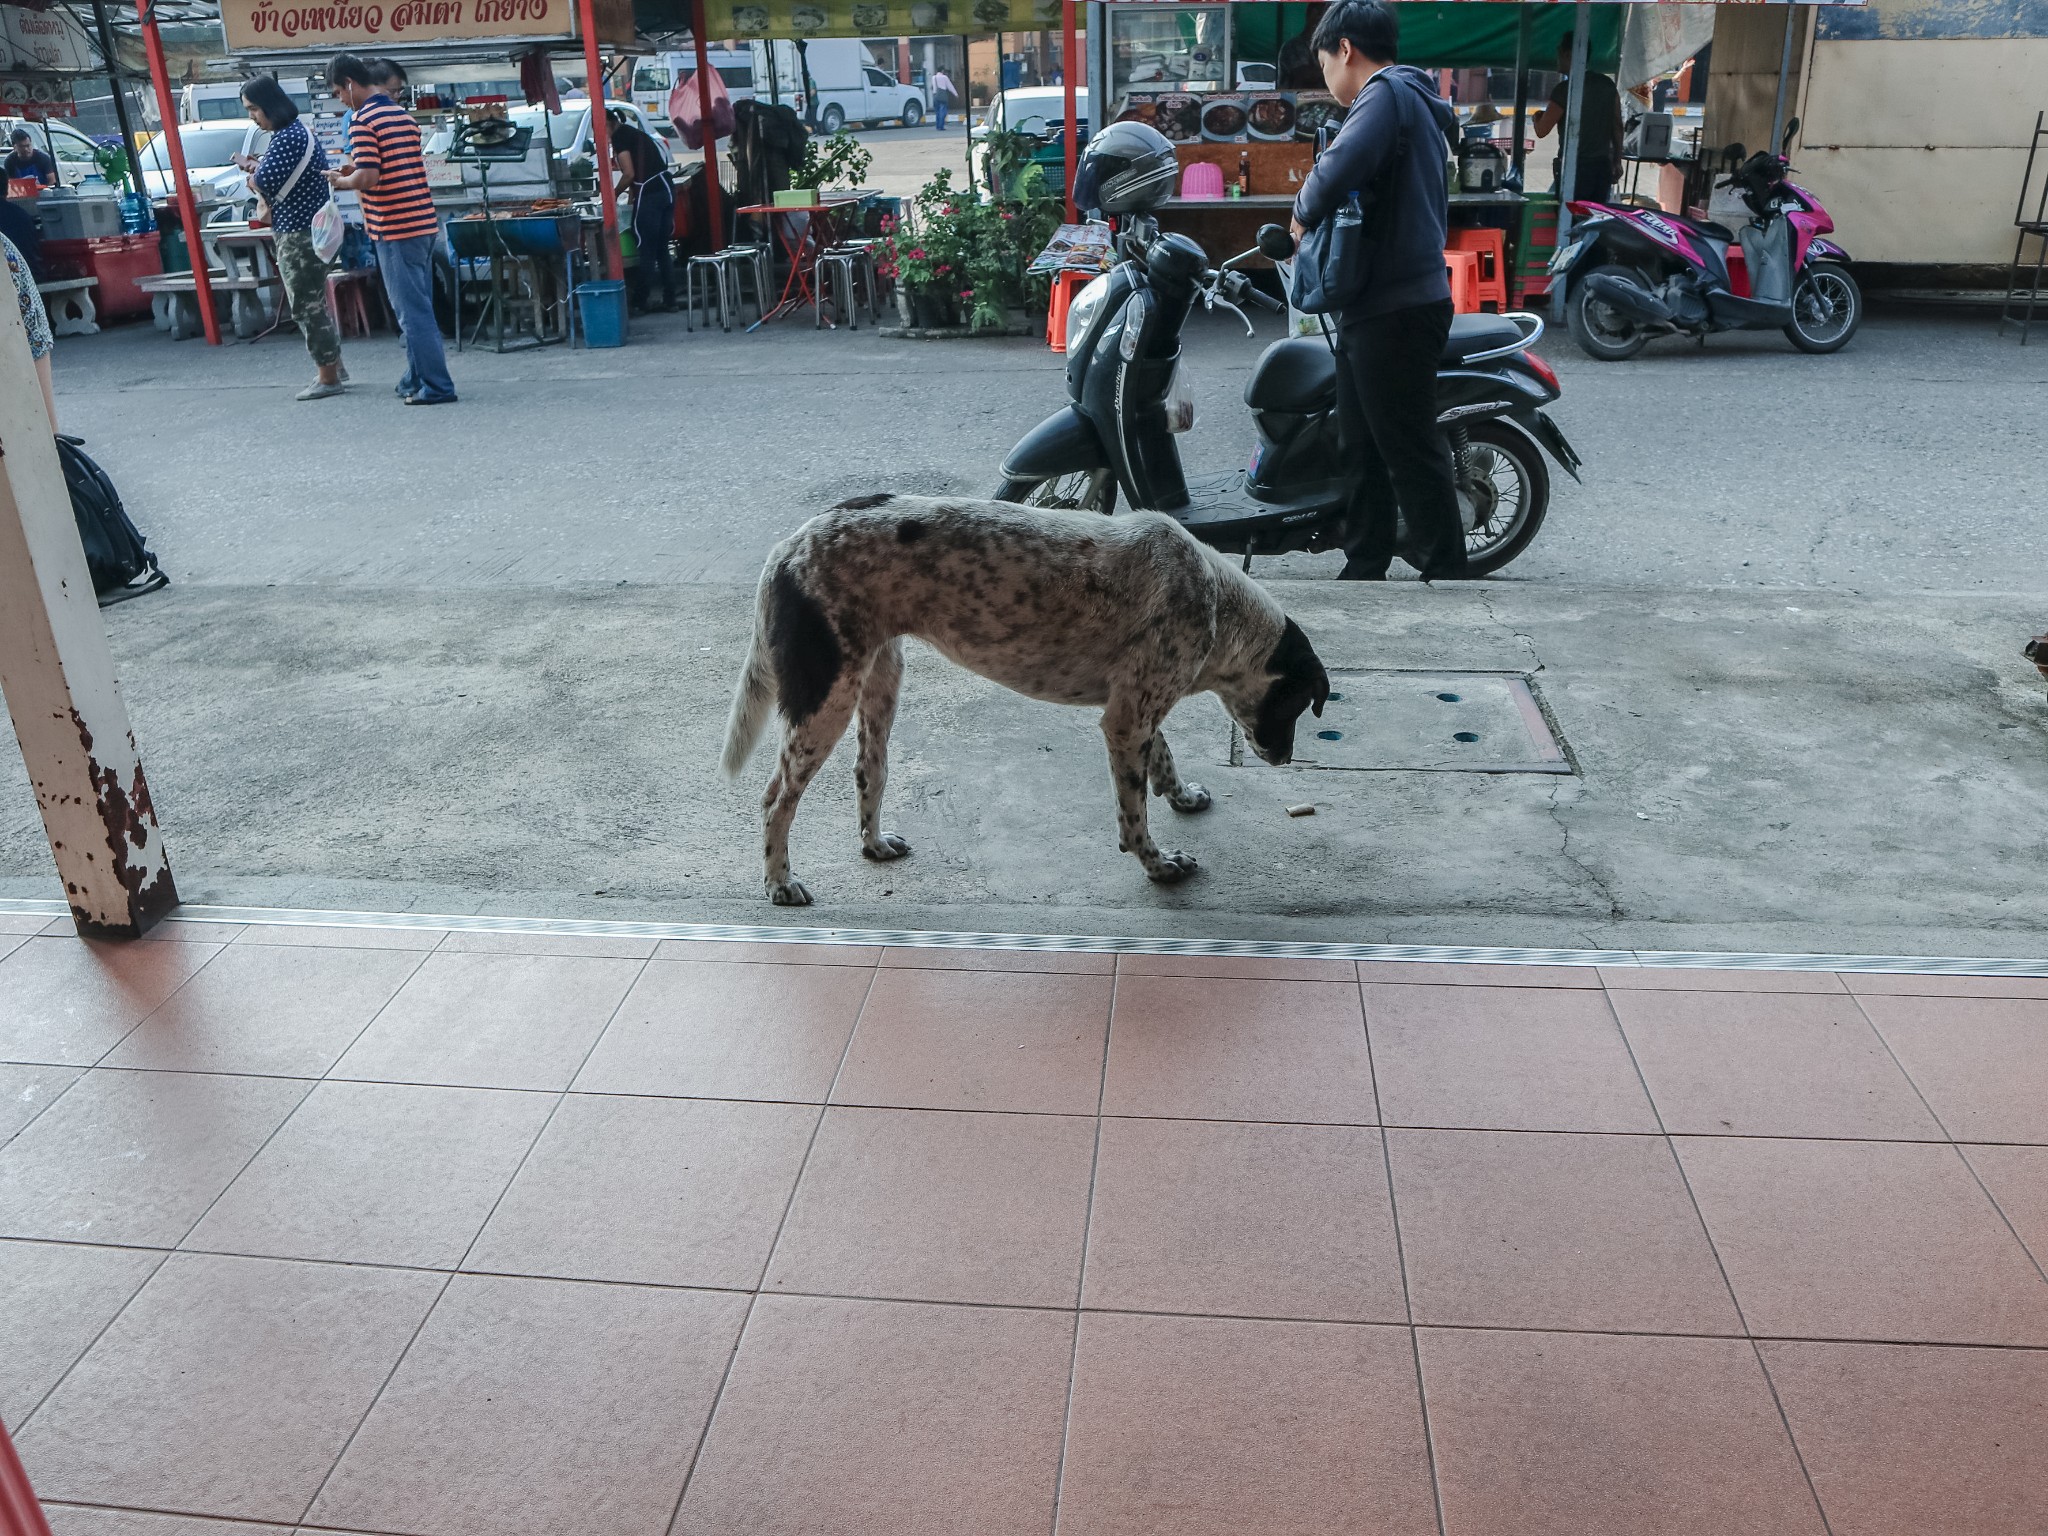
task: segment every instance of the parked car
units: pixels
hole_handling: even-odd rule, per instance
[[[816,94],[816,103],[808,102],[792,46],[779,42],[775,45],[779,67],[798,82],[794,92],[783,95],[786,102],[822,133],[831,135],[850,123],[872,126],[892,121],[911,128],[922,122],[929,102],[919,86],[902,84],[889,71],[877,66],[873,52],[858,38],[833,38],[808,42],[802,59]]]
[[[988,191],[986,139],[993,129],[1028,134],[1050,142],[1065,131],[1065,94],[1063,86],[1017,88],[999,93],[991,102],[981,122],[971,130],[969,157],[975,187]],[[1076,110],[1080,144],[1086,144],[1090,93],[1085,85],[1076,89]],[[1051,179],[1057,184],[1063,177],[1057,170]]]
[[[233,160],[238,155],[262,156],[270,138],[245,116],[237,120],[181,123],[176,128],[193,191],[204,200],[210,191],[213,202],[230,206],[242,217],[255,210],[256,198],[247,185],[246,174]],[[146,190],[154,199],[175,194],[175,180],[169,160],[166,136],[158,133],[142,151],[142,172]]]
[[[186,85],[179,94],[179,119],[184,122],[210,122],[246,118],[247,110],[241,99],[242,80]],[[306,77],[280,78],[279,84],[301,112],[310,114],[313,108],[310,80]]]

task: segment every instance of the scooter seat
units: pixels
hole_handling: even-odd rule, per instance
[[[1476,355],[1520,343],[1524,334],[1521,327],[1503,316],[1481,313],[1454,315],[1442,357],[1447,364],[1457,365],[1465,363]]]
[[[1336,361],[1327,342],[1319,339],[1298,337],[1276,341],[1263,352],[1245,388],[1245,402],[1251,409],[1306,415],[1330,409],[1336,396]]]

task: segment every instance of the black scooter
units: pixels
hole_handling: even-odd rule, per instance
[[[1077,294],[1069,311],[1066,380],[1071,403],[1027,434],[1002,463],[998,500],[1112,512],[1120,488],[1129,506],[1168,512],[1205,544],[1245,556],[1341,548],[1355,476],[1337,435],[1335,356],[1328,336],[1285,338],[1266,348],[1244,391],[1260,438],[1245,472],[1189,479],[1173,435],[1192,426],[1193,405],[1180,370],[1182,328],[1194,303],[1230,310],[1253,331],[1240,303],[1285,310],[1235,267],[1261,254],[1277,262],[1293,257],[1293,238],[1277,224],[1261,229],[1258,247],[1211,269],[1198,244],[1141,216],[1120,237],[1121,263]],[[1527,350],[1544,329],[1534,314],[1456,316],[1438,376],[1439,419],[1452,443],[1471,575],[1497,571],[1527,547],[1548,511],[1550,485],[1539,444],[1576,480],[1580,460],[1542,407],[1561,397],[1556,375]]]

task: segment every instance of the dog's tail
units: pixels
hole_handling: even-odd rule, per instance
[[[776,704],[775,678],[768,646],[766,601],[767,591],[764,583],[762,601],[757,610],[757,624],[731,708],[721,762],[722,772],[728,778],[735,777],[744,769]]]

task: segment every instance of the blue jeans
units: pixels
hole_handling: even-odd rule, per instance
[[[944,92],[935,92],[932,99],[936,130],[942,132],[946,129],[950,98],[949,94]]]
[[[407,366],[398,391],[401,395],[421,394],[436,399],[455,395],[455,387],[448,371],[442,339],[433,308],[433,253],[440,236],[431,235],[399,240],[378,240],[374,242],[379,269],[393,309],[398,318],[405,343]]]

